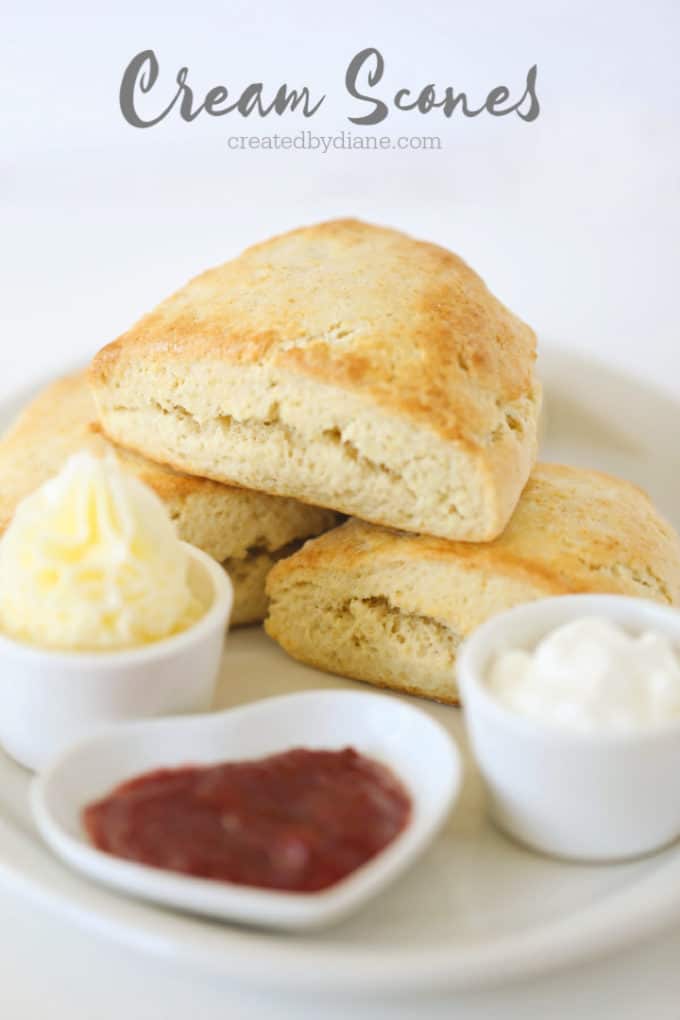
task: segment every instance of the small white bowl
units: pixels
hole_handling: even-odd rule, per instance
[[[29,769],[39,769],[65,747],[108,723],[167,714],[205,711],[210,707],[215,691],[225,633],[233,601],[233,586],[223,567],[199,549],[184,543],[190,558],[189,583],[207,610],[194,625],[173,636],[135,649],[99,652],[66,652],[46,650],[16,642],[0,634],[0,743],[15,760]]]
[[[578,860],[603,861],[630,858],[656,850],[680,837],[680,799],[676,779],[680,772],[680,719],[659,727],[626,733],[578,733],[550,723],[543,724],[511,711],[496,699],[486,684],[489,665],[498,652],[512,648],[531,649],[548,632],[578,617],[595,616],[606,618],[635,634],[648,629],[665,635],[680,648],[680,612],[649,601],[609,595],[573,595],[530,602],[498,615],[481,625],[461,647],[457,667],[466,725],[476,759],[489,791],[491,814],[499,826],[521,842],[550,855]]]
[[[329,690],[291,694],[210,715],[136,723],[115,727],[71,749],[32,782],[31,799],[33,814],[43,838],[61,858],[90,877],[129,894],[185,910],[218,918],[299,931],[331,924],[350,913],[396,878],[435,837],[461,787],[461,766],[457,748],[445,730],[421,710],[392,696],[361,692]],[[302,746],[311,749],[340,749],[349,745],[388,766],[400,779],[412,798],[411,816],[405,828],[384,850],[341,881],[321,892],[289,893],[197,878],[124,860],[92,847],[80,821],[82,809],[123,781],[156,768],[194,764],[201,765],[256,758]]]

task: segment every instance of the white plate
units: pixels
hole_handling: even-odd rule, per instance
[[[390,884],[418,857],[441,827],[461,786],[461,767],[458,752],[446,730],[412,704],[383,695],[358,690],[299,692],[211,714],[150,720],[118,725],[69,749],[32,782],[31,794],[32,811],[43,837],[62,858],[84,874],[127,893],[165,905],[216,918],[293,931],[324,927],[348,916]],[[408,791],[412,806],[407,826],[388,847],[336,885],[312,895],[290,893],[211,881],[141,865],[97,850],[90,842],[80,821],[83,808],[121,783],[154,769],[194,764],[203,765],[257,758],[299,747],[336,750],[349,746],[389,767]],[[410,760],[403,755],[403,747],[417,748],[419,753]]]
[[[306,988],[341,994],[363,992],[397,996],[408,990],[449,989],[486,985],[572,963],[630,944],[680,919],[680,844],[639,862],[610,866],[567,865],[532,854],[499,835],[487,822],[478,776],[468,760],[461,799],[447,826],[408,874],[351,919],[327,931],[303,936],[275,935],[180,915],[118,896],[74,874],[51,854],[36,832],[28,809],[28,774],[0,754],[0,880],[71,919],[142,950],[162,955],[177,965],[200,969],[259,987]],[[661,393],[595,363],[556,352],[543,344],[541,371],[547,388],[548,432],[543,457],[611,470],[644,485],[677,527],[680,523],[680,457],[677,440],[680,406]],[[227,652],[232,682],[221,687],[221,707],[297,690],[343,687],[356,690],[356,685],[294,663],[256,628],[231,634]],[[461,717],[456,709],[419,703],[449,729],[463,747]],[[15,403],[0,409],[4,420],[18,409]]]

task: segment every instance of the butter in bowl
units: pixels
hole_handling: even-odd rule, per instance
[[[213,699],[233,596],[231,583],[223,568],[203,552],[179,540],[165,508],[153,492],[136,479],[122,472],[113,456],[101,459],[82,453],[70,457],[60,473],[22,501],[0,543],[0,745],[22,765],[35,770],[68,745],[108,722],[208,709]]]

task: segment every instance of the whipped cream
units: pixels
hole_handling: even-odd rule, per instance
[[[630,731],[655,726],[680,716],[680,660],[670,641],[660,634],[647,632],[635,637],[604,618],[581,618],[564,625],[547,634],[531,652],[517,649],[501,652],[492,663],[487,679],[488,688],[500,702],[513,711],[532,718],[576,730]]]
[[[0,629],[9,637],[43,647],[67,650],[109,650],[138,646],[164,638],[189,626],[202,611],[188,584],[189,559],[164,505],[144,483],[122,471],[113,453],[101,460],[85,452],[71,456],[58,475],[30,494],[19,506],[0,543]]]

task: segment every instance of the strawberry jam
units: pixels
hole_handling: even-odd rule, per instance
[[[309,893],[328,888],[356,870],[386,847],[407,826],[412,803],[402,784],[386,767],[348,747],[339,751],[323,751],[300,748],[254,760],[156,770],[122,783],[107,796],[85,808],[82,821],[93,844],[101,850],[129,860],[193,876],[270,889]]]

